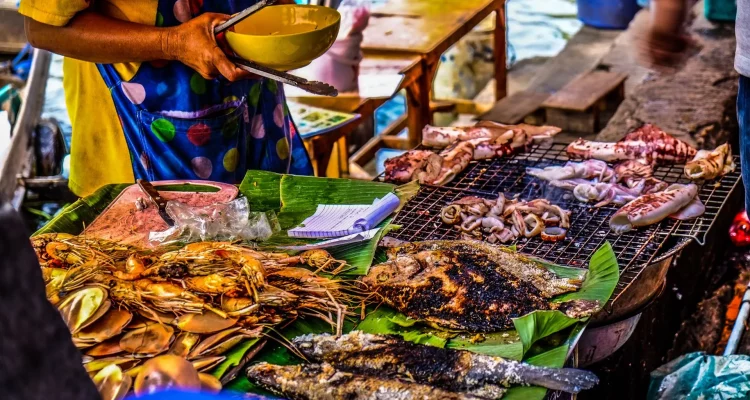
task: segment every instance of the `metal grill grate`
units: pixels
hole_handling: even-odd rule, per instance
[[[620,235],[611,234],[608,221],[620,206],[607,206],[599,208],[577,201],[570,192],[548,186],[543,182],[525,174],[526,167],[544,167],[552,165],[561,165],[568,160],[565,151],[566,144],[555,144],[544,147],[536,147],[530,152],[506,158],[474,162],[452,182],[443,187],[423,186],[415,197],[409,201],[393,220],[395,224],[401,225],[401,229],[391,232],[388,236],[407,241],[450,239],[459,239],[461,235],[458,231],[440,220],[440,209],[466,195],[472,195],[493,199],[500,191],[508,196],[519,195],[522,199],[546,198],[565,209],[572,211],[571,226],[564,240],[556,243],[544,242],[539,237],[518,239],[514,243],[521,252],[533,255],[561,265],[585,268],[594,251],[606,242],[610,242],[621,265],[621,278],[615,290],[615,298],[632,283],[657,254],[671,234],[690,237],[703,244],[706,234],[727,198],[739,181],[739,174],[735,172],[724,177],[717,184],[713,182],[704,184],[699,194],[707,209],[703,216],[692,221],[678,222],[670,219]],[[670,183],[686,183],[681,165],[658,167],[654,172],[656,177]]]

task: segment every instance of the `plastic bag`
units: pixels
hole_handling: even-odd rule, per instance
[[[274,233],[280,230],[275,214],[271,212],[251,212],[247,198],[242,197],[227,203],[223,203],[200,207],[194,207],[178,202],[168,201],[166,208],[167,213],[173,218],[175,225],[166,231],[149,233],[149,241],[154,245],[166,245],[179,242],[188,243],[199,241],[231,241],[235,240],[256,241],[262,241],[267,239]]]
[[[367,27],[369,20],[369,2],[365,0],[344,0],[338,8],[342,18],[338,37],[330,49],[324,54],[309,65],[295,72],[297,74],[308,79],[322,81],[330,84],[341,92],[358,91],[359,65],[362,59],[361,45],[363,38],[363,30]]]
[[[745,355],[715,356],[700,352],[687,354],[672,361],[660,367],[651,373],[651,381],[647,397],[648,400],[670,400],[683,399],[687,400],[710,399],[747,399],[750,395],[750,357]]]

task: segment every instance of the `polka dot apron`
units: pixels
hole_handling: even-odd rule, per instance
[[[98,68],[112,95],[128,146],[135,178],[153,180],[186,179],[201,179],[232,183],[240,183],[247,169],[256,169],[310,176],[313,172],[310,160],[286,107],[283,86],[271,80],[245,80],[232,83],[221,77],[213,80],[206,80],[188,66],[176,61],[157,61],[142,64],[133,78],[127,82],[121,80],[112,64],[98,64]],[[187,21],[203,12],[233,14],[253,4],[256,0],[201,0],[159,0],[156,26],[174,26]]]

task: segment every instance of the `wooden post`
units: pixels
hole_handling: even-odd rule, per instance
[[[506,33],[507,35],[506,22],[506,0],[498,0],[498,6],[495,11],[496,15],[494,38],[495,79],[496,81],[496,100],[499,100],[507,96],[507,63],[506,58],[507,48]]]

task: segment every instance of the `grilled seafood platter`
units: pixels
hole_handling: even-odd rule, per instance
[[[570,226],[570,212],[544,199],[538,199],[527,201],[516,199],[508,199],[501,192],[496,200],[491,200],[473,196],[464,197],[442,208],[441,213],[441,219],[445,224],[452,225],[462,233],[462,237],[466,239],[486,240],[490,243],[506,243],[521,237],[534,237],[540,235],[544,241],[556,241],[564,239],[567,230]]]
[[[351,314],[346,306],[360,301],[358,292],[349,290],[351,282],[331,279],[316,275],[316,271],[337,269],[341,264],[323,250],[312,250],[293,257],[284,253],[260,252],[244,246],[222,242],[204,242],[189,244],[178,250],[162,252],[144,250],[103,240],[63,234],[46,234],[33,237],[32,243],[41,265],[48,300],[57,307],[70,330],[74,344],[85,354],[84,366],[91,375],[105,374],[100,380],[114,381],[126,386],[107,389],[116,392],[111,398],[121,398],[129,389],[125,376],[135,376],[149,358],[165,354],[186,358],[198,372],[211,370],[224,360],[228,351],[241,342],[264,335],[264,329],[303,316],[322,318],[340,332],[344,317]]]
[[[499,157],[506,157],[523,151],[534,142],[549,139],[560,132],[559,128],[548,126],[537,127],[525,124],[507,125],[490,122],[481,122],[472,127],[440,127],[426,126],[423,131],[423,145],[436,150],[411,150],[385,161],[385,181],[395,183],[406,183],[416,179],[423,184],[444,185],[450,182],[474,160],[484,160]]]
[[[408,244],[388,250],[388,260],[372,267],[361,281],[385,303],[409,317],[443,329],[482,333],[502,331],[513,328],[513,319],[537,310],[558,310],[572,318],[583,318],[591,315],[598,310],[598,302],[579,300],[553,303],[552,298],[561,294],[576,291],[580,288],[586,273],[584,269],[576,279],[559,277],[538,262],[513,251],[477,241],[426,241]]]

